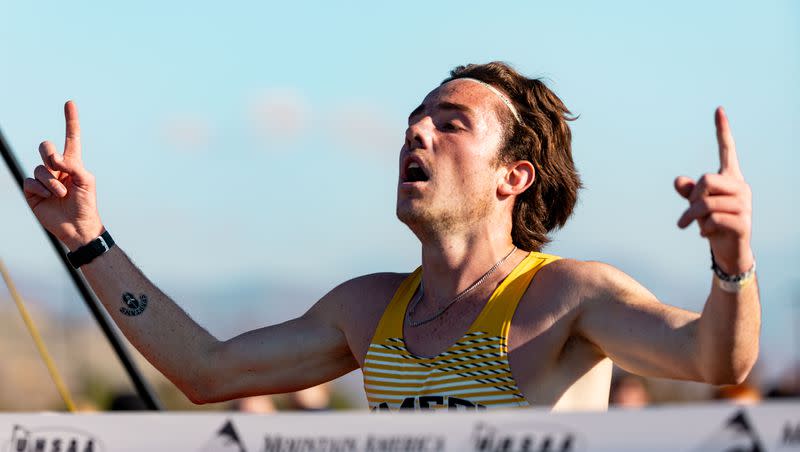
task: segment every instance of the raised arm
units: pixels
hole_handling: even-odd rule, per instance
[[[142,274],[117,245],[80,269],[113,319],[133,345],[195,403],[218,401],[250,395],[290,391],[307,387],[335,378],[358,367],[340,325],[343,304],[358,289],[358,280],[336,288],[304,315],[291,321],[250,332],[224,342],[218,340],[190,318],[184,311]],[[26,199],[37,219],[72,251],[98,237],[104,230],[97,208],[94,177],[84,168],[81,157],[80,130],[76,106],[69,101],[65,106],[67,130],[63,156],[50,141],[42,143],[39,148],[43,162],[24,183]]]
[[[173,301],[144,276],[118,246],[81,268],[89,283],[124,334],[137,349],[195,403],[217,402],[246,396],[295,391],[328,381],[358,368],[339,323],[342,306],[357,281],[346,283],[332,291],[301,317],[283,323],[254,330],[225,341],[219,341],[194,321]]]
[[[601,264],[587,263],[583,270],[585,280],[589,281],[587,296],[577,323],[580,333],[599,346],[609,357],[628,370],[643,375],[694,380],[717,384],[734,384],[745,380],[758,356],[760,321],[760,301],[755,275],[746,279],[746,285],[728,284],[725,291],[719,279],[710,274],[711,288],[701,315],[659,303],[654,296],[622,272]],[[709,240],[711,251],[720,270],[729,275],[746,274],[755,264],[750,244],[751,228],[751,192],[739,168],[735,147],[726,116],[720,107],[715,114],[721,168],[718,173],[705,175],[696,182],[686,177],[678,177],[675,182],[676,189],[690,204],[677,223],[683,229],[694,221],[698,223],[701,235]]]

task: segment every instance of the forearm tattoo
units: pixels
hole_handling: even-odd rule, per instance
[[[133,294],[129,292],[122,293],[122,301],[124,306],[119,309],[121,313],[127,316],[137,316],[144,312],[148,303],[148,298],[145,294],[141,294],[138,300]]]

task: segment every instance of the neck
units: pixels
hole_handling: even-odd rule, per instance
[[[445,305],[455,296],[465,290],[508,254],[514,247],[509,230],[505,228],[493,228],[493,230],[474,231],[458,234],[450,233],[444,236],[426,240],[422,242],[422,261],[425,299],[435,305]],[[524,257],[526,253],[516,252],[504,262],[481,284],[482,288],[475,293],[486,293],[490,287],[492,291]]]

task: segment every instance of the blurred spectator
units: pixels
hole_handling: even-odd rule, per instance
[[[609,403],[615,407],[630,408],[640,408],[650,404],[651,398],[644,381],[641,377],[628,374],[624,374],[618,376],[612,380],[610,391]]]
[[[762,399],[762,395],[759,389],[747,383],[741,383],[743,384],[736,385],[722,386],[717,388],[714,395],[714,400],[723,400],[739,404],[756,404]]]
[[[288,394],[288,404],[287,409],[292,410],[296,410],[317,411],[330,409],[331,395],[329,384],[326,383],[303,390]]]
[[[109,408],[110,411],[146,411],[147,407],[143,400],[135,394],[129,393],[117,393],[113,395]]]
[[[270,395],[263,395],[261,396],[253,396],[234,400],[231,406],[231,410],[240,412],[262,414],[273,413],[277,411],[277,409]]]
[[[99,407],[93,401],[86,399],[79,399],[75,402],[76,408],[76,412],[87,413],[93,413],[99,411]]]

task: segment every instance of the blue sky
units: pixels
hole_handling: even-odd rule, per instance
[[[603,2],[472,4],[465,2],[345,2],[316,5],[138,1],[120,5],[79,2],[6,4],[0,38],[0,128],[26,168],[37,165],[36,147],[42,139],[63,140],[62,103],[74,98],[81,109],[85,163],[98,177],[100,213],[117,241],[150,276],[172,294],[206,294],[179,301],[213,331],[228,331],[214,323],[221,312],[267,312],[262,319],[277,320],[300,312],[335,284],[356,275],[378,271],[407,271],[419,264],[419,243],[393,216],[398,153],[408,112],[457,64],[506,60],[528,75],[544,77],[580,119],[573,123],[574,155],[586,186],[575,216],[547,250],[555,254],[609,262],[634,276],[667,303],[700,310],[709,286],[708,248],[694,226],[685,232],[674,226],[685,205],[671,187],[674,176],[716,171],[718,164],[712,113],[717,104],[727,107],[743,170],[754,191],[754,248],[759,264],[765,320],[764,337],[767,362],[775,366],[800,352],[796,326],[800,283],[794,263],[800,255],[795,177],[800,109],[800,5],[788,0],[759,2]],[[0,170],[3,233],[0,255],[28,286],[64,287],[63,275],[5,170]],[[259,289],[244,299],[223,295],[260,284],[277,289]]]

